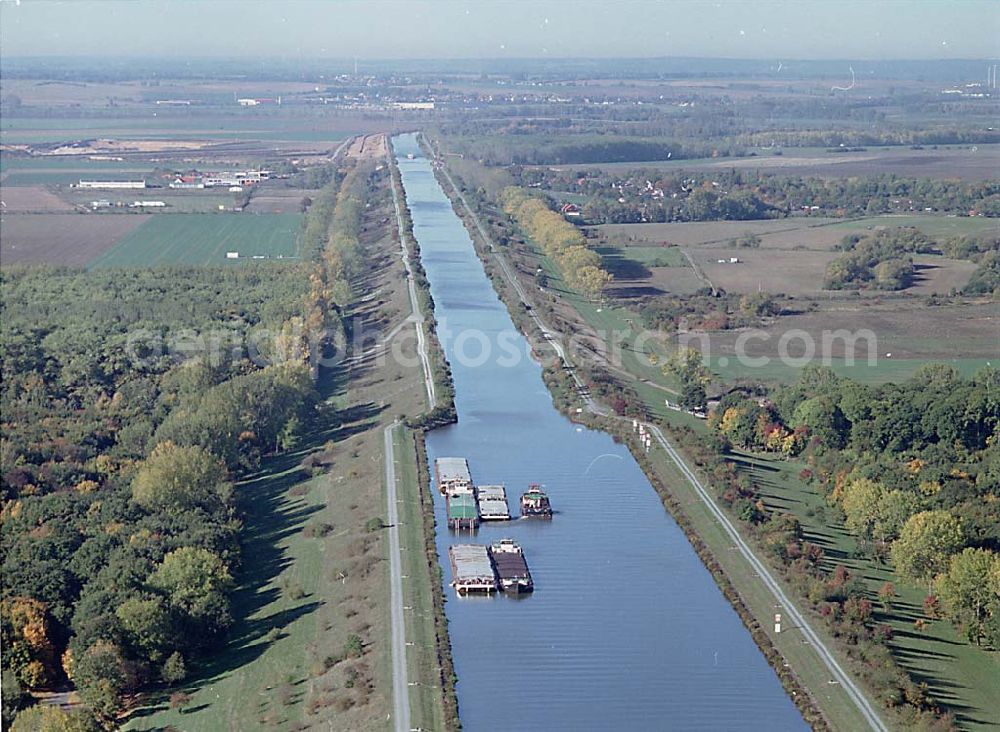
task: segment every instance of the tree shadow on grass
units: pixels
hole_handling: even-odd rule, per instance
[[[291,494],[291,489],[310,478],[299,467],[304,457],[320,448],[329,439],[341,439],[369,428],[375,423],[382,409],[372,404],[361,404],[346,410],[322,412],[297,449],[266,457],[259,471],[238,482],[235,499],[245,526],[241,534],[241,568],[236,577],[238,585],[231,598],[234,623],[222,646],[211,656],[191,665],[191,671],[183,689],[189,694],[204,686],[216,682],[255,660],[281,635],[281,631],[300,618],[316,611],[323,603],[313,600],[260,617],[262,611],[280,598],[281,589],[274,585],[276,578],[294,562],[282,544],[289,537],[301,531],[308,519],[322,509],[322,505],[307,505],[301,498]],[[174,689],[164,689],[149,696],[144,706],[132,712],[132,719],[147,717],[167,708],[166,700]],[[316,387],[322,396],[332,395],[340,386],[340,375],[332,368],[321,375]],[[278,637],[268,637],[276,631]],[[195,707],[185,710],[191,714]]]
[[[623,256],[622,250],[616,247],[610,247],[604,246],[593,249],[601,256],[601,263],[604,269],[613,275],[616,281],[629,280],[641,280],[650,278],[653,273],[642,263],[633,259]]]

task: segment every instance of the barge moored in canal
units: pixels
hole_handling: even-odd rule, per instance
[[[473,492],[470,490],[451,493],[446,498],[447,505],[448,527],[459,531],[463,529],[474,530],[478,528],[480,519],[477,503]]]
[[[479,513],[481,521],[505,521],[510,519],[510,513],[505,489],[503,485],[485,485],[476,487],[476,494],[478,502]]]
[[[460,595],[471,592],[492,593],[497,591],[498,585],[494,566],[487,547],[482,545],[466,544],[457,544],[448,548],[452,572],[452,580],[451,584]]]
[[[490,546],[490,552],[496,571],[500,588],[504,591],[513,594],[529,593],[533,591],[533,581],[521,548],[513,539],[502,539]]]
[[[468,463],[465,458],[447,457],[443,457],[435,459],[435,475],[437,486],[440,492],[447,495],[454,491],[467,490],[472,491],[473,483]]]

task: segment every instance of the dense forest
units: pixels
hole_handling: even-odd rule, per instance
[[[973,644],[1000,649],[1000,372],[988,367],[967,380],[945,365],[927,365],[907,382],[872,387],[839,377],[826,368],[808,367],[798,382],[760,398],[736,389],[725,395],[708,416],[717,457],[705,459],[721,499],[772,552],[791,582],[848,648],[886,704],[910,708],[915,715],[940,715],[936,702],[893,663],[885,647],[893,632],[877,621],[874,605],[863,584],[842,566],[824,562],[824,550],[806,538],[795,516],[767,509],[757,484],[727,457],[733,449],[794,456],[808,464],[799,477],[815,486],[827,498],[827,520],[842,523],[856,538],[861,552],[892,569],[898,581],[923,588],[925,617],[949,619]],[[889,581],[878,592],[883,609],[891,605],[897,589]]]
[[[3,365],[2,420],[2,617],[5,721],[18,709],[24,689],[46,689],[70,680],[97,721],[112,725],[127,696],[153,683],[175,684],[188,674],[191,662],[220,645],[232,620],[228,597],[240,568],[240,520],[233,482],[261,466],[263,457],[293,446],[323,406],[315,399],[313,356],[336,340],[340,308],[351,296],[350,278],[358,265],[357,236],[370,169],[350,171],[340,187],[334,178],[318,195],[305,225],[309,256],[301,265],[265,264],[236,268],[175,268],[85,271],[46,267],[4,269],[0,352]]]

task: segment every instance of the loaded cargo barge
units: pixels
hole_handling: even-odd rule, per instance
[[[467,490],[471,492],[473,485],[468,463],[465,458],[443,457],[435,459],[435,475],[438,488],[441,493],[447,495],[453,492]]]
[[[480,520],[485,521],[505,521],[510,519],[510,513],[505,489],[503,485],[483,485],[476,488]]]
[[[435,473],[438,489],[446,496],[447,510],[447,525],[454,530],[467,529],[471,531],[479,527],[480,513],[467,460],[463,458],[443,457],[435,460]]]
[[[481,545],[461,544],[449,547],[449,555],[452,572],[452,580],[451,584],[459,594],[474,592],[491,593],[497,591],[498,585],[493,563],[486,547]]]
[[[491,546],[490,553],[497,573],[500,589],[513,594],[529,593],[533,591],[533,581],[521,548],[513,539],[503,539]]]
[[[474,530],[478,527],[480,519],[479,512],[475,498],[471,490],[467,492],[461,492],[451,493],[446,497],[448,521],[448,525],[451,529],[459,531],[463,529]]]

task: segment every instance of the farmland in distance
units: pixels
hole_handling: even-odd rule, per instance
[[[112,248],[89,263],[90,268],[159,266],[164,265],[195,266],[219,266],[257,260],[298,259],[300,255],[301,214],[207,214],[203,215],[159,214],[123,238]],[[238,259],[227,259],[227,252],[238,252]]]

